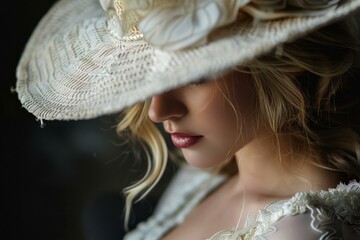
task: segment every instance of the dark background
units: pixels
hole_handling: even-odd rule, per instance
[[[145,170],[145,161],[134,161],[128,147],[121,147],[119,139],[115,133],[115,116],[108,116],[86,121],[45,121],[43,128],[35,117],[22,108],[16,93],[11,91],[16,82],[15,69],[23,49],[37,23],[55,1],[51,0],[39,0],[33,1],[13,0],[8,7],[3,6],[1,43],[1,107],[0,111],[1,157],[1,210],[0,215],[2,224],[0,226],[1,239],[72,240],[120,240],[124,234],[123,221],[123,202],[122,189],[141,177]],[[170,164],[164,178],[151,194],[142,201],[134,205],[134,211],[131,219],[130,230],[138,222],[147,218],[152,212],[159,196],[175,171],[175,167]]]

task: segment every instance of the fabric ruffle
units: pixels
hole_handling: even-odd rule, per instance
[[[341,0],[184,0],[186,1],[172,0],[165,1],[161,0],[114,0],[114,7],[120,20],[122,21],[122,31],[125,33],[131,31],[135,28],[139,30],[145,40],[152,45],[164,50],[173,51],[196,47],[206,44],[210,34],[221,27],[234,23],[240,12],[245,12],[253,17],[255,22],[261,20],[271,20],[285,17],[302,16],[312,16],[323,15],[330,9],[337,6]],[[105,9],[109,9],[111,4],[111,0],[100,0],[101,4]]]

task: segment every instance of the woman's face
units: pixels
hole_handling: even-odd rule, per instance
[[[253,114],[254,110],[254,94],[252,82],[248,76],[238,73],[230,73],[216,80],[197,84],[192,84],[152,97],[148,113],[151,120],[157,123],[162,122],[164,127],[165,131],[171,135],[171,139],[175,147],[180,148],[187,162],[192,165],[203,168],[208,168],[218,166],[228,160],[237,151],[254,138]]]

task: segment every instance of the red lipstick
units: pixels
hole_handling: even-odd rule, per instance
[[[174,145],[179,148],[186,148],[190,147],[196,143],[204,137],[202,136],[194,136],[182,133],[171,133],[171,139]]]

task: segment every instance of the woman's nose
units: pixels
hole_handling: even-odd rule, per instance
[[[175,120],[185,115],[187,111],[186,107],[182,101],[176,98],[176,96],[172,95],[171,92],[169,93],[165,93],[153,96],[151,100],[150,107],[149,105],[148,115],[151,120],[156,123],[163,122],[166,120]]]

